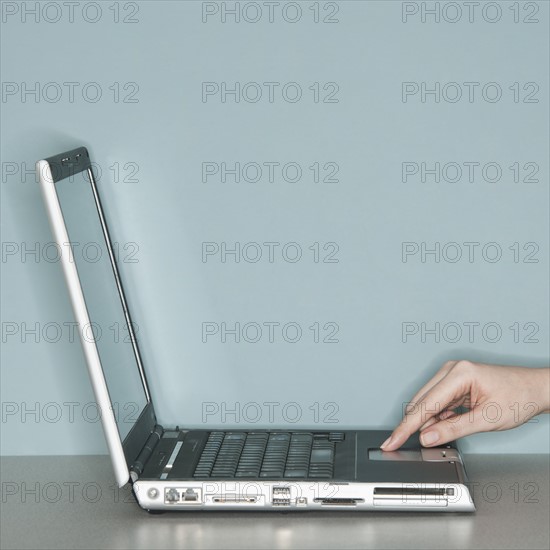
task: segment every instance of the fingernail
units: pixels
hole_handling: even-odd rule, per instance
[[[391,434],[390,437],[388,437],[380,447],[382,449],[388,445],[391,441],[393,436]]]
[[[439,440],[439,434],[434,429],[433,431],[429,431],[424,433],[420,435],[421,442],[423,446],[431,445],[435,443]]]

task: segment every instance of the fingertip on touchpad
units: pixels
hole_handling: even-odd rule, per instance
[[[422,461],[423,459],[422,455],[420,450],[410,450],[384,451],[380,449],[369,449],[368,454],[369,460],[390,461]]]

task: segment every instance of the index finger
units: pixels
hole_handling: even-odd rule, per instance
[[[415,406],[406,412],[403,419],[388,439],[381,447],[385,451],[394,451],[403,445],[409,437],[431,418],[442,412],[452,403],[464,395],[467,389],[461,380],[453,376],[452,371],[426,392],[426,393],[415,405]]]

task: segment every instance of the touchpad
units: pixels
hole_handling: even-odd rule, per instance
[[[420,450],[407,450],[387,451],[383,451],[380,449],[369,449],[368,456],[370,460],[391,461],[424,461]]]

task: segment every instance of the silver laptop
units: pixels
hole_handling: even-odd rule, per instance
[[[467,485],[463,461],[455,443],[433,448],[422,448],[417,437],[413,437],[397,452],[383,452],[378,448],[391,432],[382,430],[318,430],[223,428],[185,429],[185,419],[176,418],[170,426],[159,425],[130,315],[130,309],[117,266],[117,250],[113,246],[87,148],[81,147],[37,162],[37,171],[71,299],[118,486],[130,482],[139,505],[148,511],[231,510],[301,511],[306,510],[349,510],[468,512],[475,510]],[[116,325],[121,333],[118,339],[105,337],[105,331]],[[98,337],[97,331],[102,329],[103,337]]]

